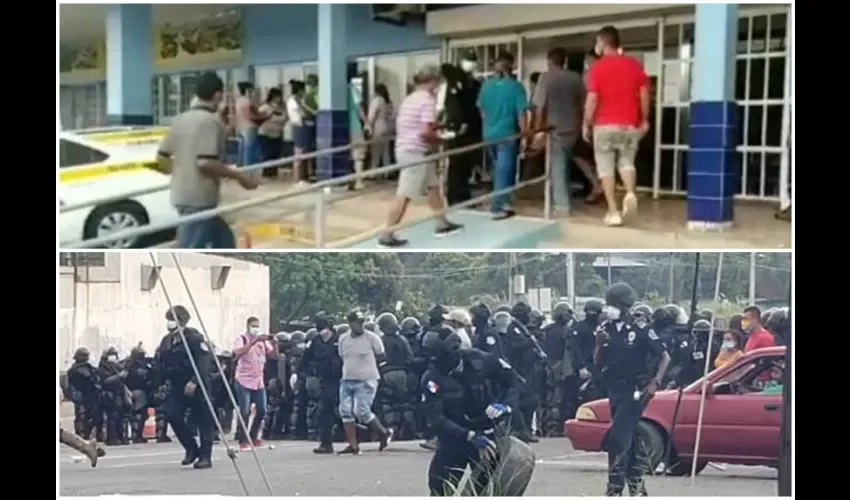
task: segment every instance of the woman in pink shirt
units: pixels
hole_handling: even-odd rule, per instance
[[[267,401],[264,383],[264,367],[268,358],[274,359],[278,358],[278,347],[274,337],[261,333],[258,317],[249,317],[246,322],[246,331],[236,338],[232,351],[235,363],[234,374],[234,391],[243,420],[247,425],[250,418],[251,404],[255,407],[254,418],[250,425],[249,436],[246,436],[241,425],[237,427],[236,438],[242,450],[250,449],[249,439],[255,448],[263,445],[258,436],[260,428],[267,410]]]

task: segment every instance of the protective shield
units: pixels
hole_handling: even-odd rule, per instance
[[[483,493],[487,496],[515,497],[523,496],[531,480],[535,466],[536,457],[532,448],[527,444],[512,436],[504,436],[494,438],[498,452],[498,457],[495,463],[480,462],[477,467],[482,475],[490,478],[484,488],[479,490],[479,495]],[[486,472],[479,469],[487,468]]]

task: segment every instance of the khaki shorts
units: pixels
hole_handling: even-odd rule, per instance
[[[438,188],[440,183],[436,162],[429,162],[417,166],[404,169],[399,172],[397,192],[397,196],[412,199],[420,198],[426,190],[432,188]],[[401,165],[422,161],[427,155],[423,153],[402,151],[396,150],[396,162]]]
[[[613,176],[615,172],[634,171],[636,154],[641,137],[640,131],[634,127],[614,126],[594,126],[593,135],[594,158],[599,177],[608,177]]]

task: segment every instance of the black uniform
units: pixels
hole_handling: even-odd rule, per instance
[[[645,450],[635,442],[634,434],[647,401],[641,394],[654,374],[649,373],[649,360],[663,356],[665,351],[660,339],[646,323],[634,321],[627,318],[626,321],[606,321],[600,328],[608,336],[608,340],[600,349],[600,366],[604,379],[611,408],[612,424],[603,442],[603,449],[609,453],[609,473],[607,495],[614,496],[621,494],[627,481],[631,495],[645,495],[644,476],[647,472]]]
[[[336,412],[339,404],[339,387],[342,375],[342,361],[338,353],[339,336],[331,329],[326,329],[325,332],[317,334],[307,345],[298,369],[299,379],[303,377],[307,379],[307,392],[313,392],[318,396],[316,410],[316,426],[320,445],[315,451],[320,453],[332,451],[333,431],[338,419]],[[309,377],[315,377],[315,382],[311,381]]]
[[[68,391],[74,404],[74,425],[75,433],[86,440],[96,437],[102,441],[101,433],[103,422],[103,414],[101,406],[101,387],[97,369],[89,363],[90,352],[84,348],[80,348],[75,352],[73,365],[68,369],[67,374]]]
[[[485,411],[489,405],[502,404],[516,409],[521,383],[520,378],[507,362],[491,354],[476,349],[460,350],[460,363],[457,369],[445,370],[433,365],[423,374],[421,386],[426,417],[438,440],[438,446],[428,469],[428,483],[431,496],[448,496],[452,494],[446,483],[450,482],[456,484],[467,464],[479,462],[479,452],[472,437],[478,435],[493,435],[494,422],[486,416]]]
[[[408,380],[409,366],[415,357],[407,340],[396,331],[382,328],[384,334],[381,338],[386,356],[386,363],[380,366],[381,379],[378,387],[377,398],[380,412],[383,422],[387,428],[393,429],[394,435],[404,439],[412,438],[415,431],[414,408],[409,397]]]
[[[103,352],[98,365],[98,376],[101,382],[102,392],[101,396],[102,406],[105,417],[106,445],[118,445],[129,444],[126,429],[126,413],[130,406],[130,398],[127,393],[124,383],[127,374],[122,364],[117,359],[117,350],[112,347]]]
[[[564,422],[574,416],[579,402],[579,371],[586,366],[579,341],[578,333],[573,327],[573,321],[551,323],[544,328],[545,349],[547,354],[547,381],[550,388],[541,428],[546,436],[562,436]]]
[[[151,404],[154,387],[154,375],[151,361],[146,356],[144,350],[135,347],[127,359],[125,368],[127,375],[125,383],[132,396],[132,404],[128,413],[128,419],[130,424],[131,438],[134,443],[143,443],[147,441],[144,436],[144,426],[147,419],[147,412]]]
[[[214,364],[211,351],[202,334],[197,329],[184,327],[182,331],[186,340],[184,344],[179,328],[175,328],[164,336],[156,353],[156,358],[164,380],[170,382],[170,390],[166,396],[163,405],[168,420],[178,440],[187,452],[182,465],[194,464],[194,468],[207,468],[211,466],[214,422],[202,390],[201,385],[212,395],[211,377]],[[198,433],[198,442],[185,421],[185,413],[188,408]],[[184,392],[189,381],[196,386],[193,394],[187,396]],[[189,356],[193,358],[198,370],[198,377],[193,371]]]
[[[298,372],[306,348],[305,337],[304,333],[299,336],[293,334],[291,340],[292,346],[288,354],[288,371],[292,380],[292,374],[296,375],[294,384],[290,383],[289,386],[292,396],[292,405],[291,416],[289,426],[291,434],[297,439],[307,439],[309,435],[307,420],[307,413],[308,399],[305,386],[306,380],[304,376]]]
[[[511,422],[520,439],[527,442],[536,440],[531,434],[530,427],[534,414],[540,403],[539,399],[540,389],[544,379],[544,372],[545,354],[535,339],[520,322],[514,320],[502,340],[502,348],[506,359],[521,377],[524,382],[523,388],[520,392],[519,411],[513,414]]]

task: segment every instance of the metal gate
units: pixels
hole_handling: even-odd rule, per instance
[[[735,98],[739,107],[738,142],[737,152],[742,168],[737,198],[778,201],[787,183],[787,150],[783,143],[790,118],[785,108],[791,104],[790,71],[791,66],[789,45],[790,19],[788,6],[741,10],[739,17],[738,29],[739,39],[736,49],[736,71]],[[660,132],[657,136],[653,188],[653,194],[685,194],[687,190],[687,162],[689,117],[694,51],[694,16],[677,16],[664,19],[659,28],[662,49],[661,66],[656,92],[657,101],[657,122]]]

